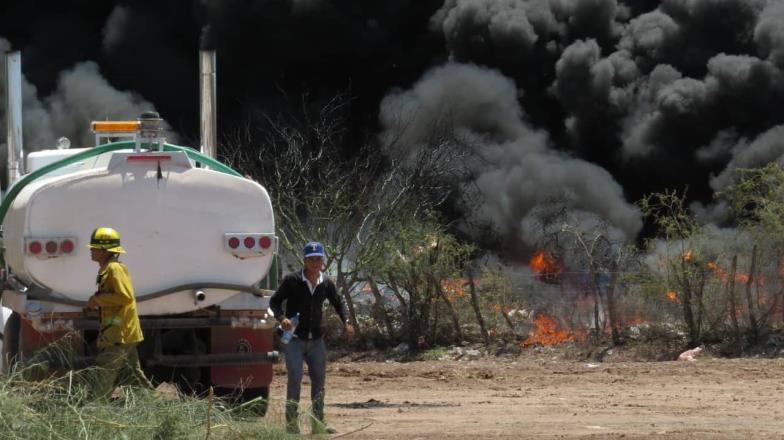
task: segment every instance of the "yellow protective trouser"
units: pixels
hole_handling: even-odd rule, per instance
[[[130,385],[150,389],[155,388],[145,376],[140,366],[137,350],[138,343],[131,343],[112,346],[103,348],[96,358],[96,363],[98,367],[98,375],[93,395],[97,398],[105,398],[110,396],[116,385]]]

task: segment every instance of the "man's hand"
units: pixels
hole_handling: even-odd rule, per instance
[[[349,323],[347,323],[344,328],[344,330],[346,338],[350,340],[354,338],[355,332],[353,325]]]
[[[95,301],[95,294],[88,299],[88,308],[97,308],[99,307]]]
[[[281,322],[280,324],[282,329],[286,331],[294,329],[293,328],[293,326],[291,322],[288,318],[284,318]]]

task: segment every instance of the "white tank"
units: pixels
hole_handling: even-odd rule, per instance
[[[205,283],[251,286],[260,281],[268,272],[277,243],[274,237],[274,219],[270,199],[265,189],[254,181],[194,166],[182,152],[167,153],[159,160],[130,152],[113,152],[86,162],[80,170],[67,174],[41,178],[22,189],[10,207],[4,221],[5,257],[16,278],[35,283],[53,291],[53,295],[76,301],[85,301],[94,293],[98,264],[90,260],[88,245],[93,228],[104,226],[115,228],[120,233],[122,245],[127,252],[120,257],[131,273],[141,314],[162,314],[187,312],[225,300],[238,293],[236,289],[206,289],[204,301],[195,300],[192,290],[150,299],[152,294],[177,286]],[[57,252],[52,258],[44,250],[34,256],[28,247],[32,240],[40,240],[43,245],[48,239],[76,241],[71,253]],[[253,248],[245,248],[243,240],[249,237],[257,241]],[[261,236],[268,236],[264,249],[257,243]]]

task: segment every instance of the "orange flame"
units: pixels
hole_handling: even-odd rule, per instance
[[[450,302],[454,302],[458,298],[465,296],[464,286],[468,285],[469,283],[467,279],[442,279],[441,284],[442,289],[447,296]]]
[[[672,290],[668,290],[666,294],[667,298],[671,301],[676,301],[678,297],[677,292],[676,292]]]
[[[728,278],[728,275],[726,271],[715,263],[713,262],[708,262],[707,265],[708,268],[711,269],[718,278],[726,282]]]
[[[692,250],[688,250],[683,253],[682,258],[685,262],[687,262],[691,261],[693,257],[693,253]]]
[[[551,279],[562,272],[562,267],[549,253],[543,250],[539,250],[530,258],[529,265],[534,272],[542,278]]]
[[[552,345],[575,340],[575,334],[566,330],[559,330],[559,326],[555,320],[547,315],[541,314],[534,320],[535,329],[521,344],[522,347],[527,347],[534,344]]]
[[[729,278],[727,271],[722,268],[717,264],[713,262],[708,262],[707,267],[713,271],[716,276],[723,282],[727,282]],[[742,273],[736,273],[735,277],[735,281],[742,283],[747,283],[749,280],[749,275]]]

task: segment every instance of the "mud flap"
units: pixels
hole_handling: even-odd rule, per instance
[[[211,329],[211,353],[216,354],[228,353],[259,352],[263,353],[272,351],[272,329],[258,329],[217,327]],[[272,363],[266,363],[262,364],[241,364],[215,365],[210,367],[212,385],[216,387],[222,387],[234,389],[243,388],[254,388],[267,387],[272,381]]]
[[[19,345],[18,347],[20,360],[24,362],[32,359],[34,354],[41,349],[64,337],[69,332],[62,331],[47,333],[40,333],[33,328],[31,322],[25,319],[21,319]]]
[[[72,332],[62,331],[41,333],[34,329],[30,321],[20,318],[18,350],[17,360],[25,365],[24,376],[27,380],[41,380],[52,374],[69,370],[75,368],[75,362],[84,352],[84,345],[81,337]]]
[[[4,326],[2,354],[2,359],[0,359],[0,365],[2,365],[2,373],[6,374],[10,373],[16,363],[17,363],[19,351],[19,343],[20,323],[21,319],[18,313],[14,312],[5,321]]]

